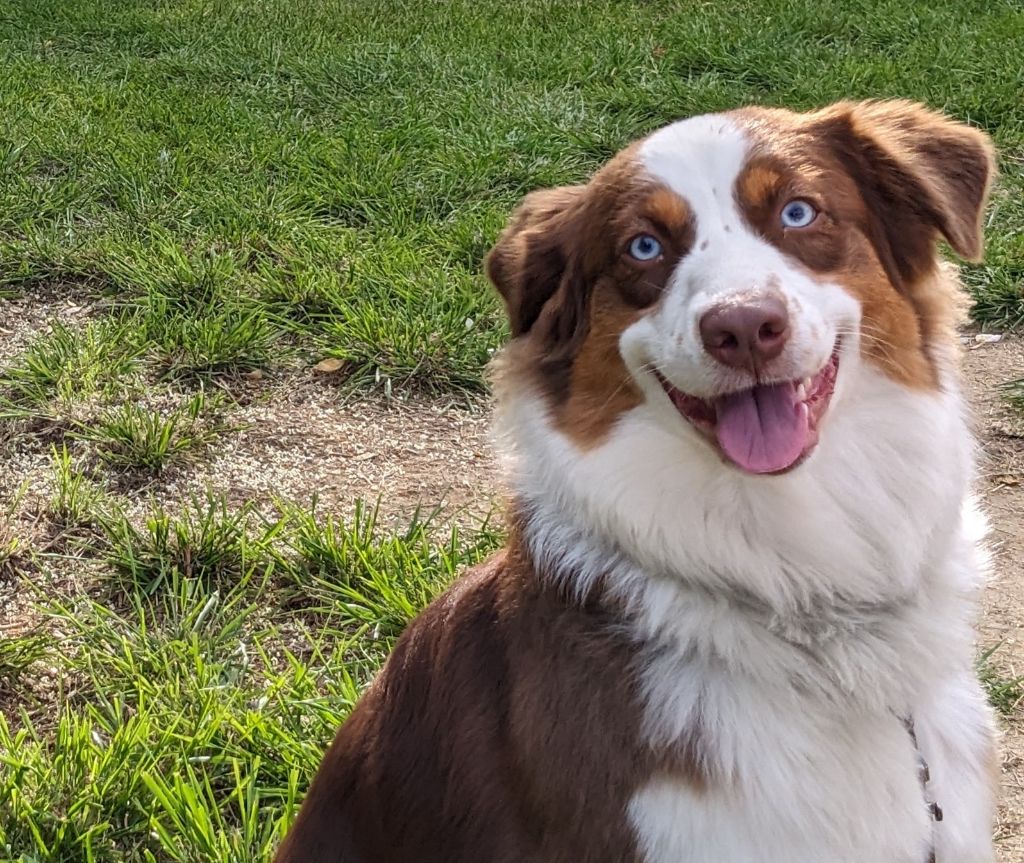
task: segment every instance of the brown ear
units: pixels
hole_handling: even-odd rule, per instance
[[[554,337],[569,337],[578,324],[580,298],[573,289],[572,243],[584,186],[572,186],[536,191],[528,195],[517,209],[486,260],[487,275],[505,301],[513,338],[531,331],[543,316],[544,328]]]
[[[935,258],[934,242],[941,234],[957,254],[969,260],[979,260],[983,251],[982,216],[994,170],[993,146],[986,134],[907,100],[840,104],[828,110],[831,139],[842,162],[857,183],[870,214],[866,230],[890,276],[898,286],[914,282],[933,267]]]

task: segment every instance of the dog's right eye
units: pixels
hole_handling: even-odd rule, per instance
[[[647,262],[657,259],[662,253],[662,245],[656,238],[649,234],[640,234],[631,240],[628,250],[631,257],[640,262]]]

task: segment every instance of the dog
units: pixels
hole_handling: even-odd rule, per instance
[[[486,270],[507,309],[512,338],[495,363],[496,422],[509,482],[508,543],[498,555],[463,576],[411,623],[330,747],[276,859],[283,863],[985,863],[993,860],[992,828],[997,768],[994,722],[972,663],[974,600],[985,573],[984,524],[971,496],[973,442],[957,378],[959,283],[936,249],[940,239],[962,258],[977,260],[982,252],[982,215],[994,169],[992,145],[983,133],[911,102],[843,102],[808,113],[752,107],[677,121],[623,150],[584,184],[528,194],[487,259]]]

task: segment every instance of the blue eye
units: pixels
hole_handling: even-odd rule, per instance
[[[631,241],[628,251],[631,256],[638,261],[645,262],[653,260],[662,255],[662,245],[656,238],[648,234],[640,234]]]
[[[808,202],[800,199],[789,201],[782,209],[780,218],[784,227],[791,228],[801,228],[809,226],[815,219],[818,211]]]

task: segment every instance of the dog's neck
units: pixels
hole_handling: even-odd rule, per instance
[[[662,591],[664,595],[694,606],[711,606],[794,645],[810,646],[855,633],[862,637],[876,625],[904,616],[907,610],[921,603],[921,583],[871,599],[847,596],[840,590],[815,592],[784,600],[757,590],[754,582],[746,584],[728,574],[710,572],[690,573],[649,567],[632,558],[613,538],[598,535],[574,524],[542,503],[520,504],[514,509],[517,532],[538,572],[579,603],[604,593],[620,607],[629,607],[629,597],[644,587]]]
[[[743,475],[661,425],[641,407],[621,421],[602,446],[586,453],[573,448],[551,425],[542,402],[528,396],[505,401],[499,418],[523,539],[539,573],[581,599],[600,591],[626,612],[626,623],[638,639],[662,652],[665,663],[711,663],[749,679],[772,680],[822,694],[836,703],[900,712],[970,631],[960,632],[947,603],[970,587],[955,583],[950,563],[972,552],[963,510],[972,456],[954,388],[938,395],[914,395],[876,376],[849,377],[851,390],[831,420],[818,453],[790,476],[761,478]]]
[[[689,712],[676,706],[673,680],[686,680],[696,672],[727,685],[729,680],[759,681],[757,685],[789,687],[821,704],[832,704],[838,716],[850,710],[906,715],[947,657],[948,645],[960,642],[960,633],[950,633],[944,604],[948,586],[933,591],[923,579],[908,591],[892,591],[871,601],[823,591],[806,596],[805,601],[780,606],[776,598],[724,579],[688,578],[677,572],[652,572],[605,538],[575,527],[549,510],[523,504],[517,508],[518,532],[539,577],[556,585],[562,594],[581,604],[597,603],[612,610],[637,643],[644,688],[652,687],[652,735],[667,742],[681,732],[676,718]]]

